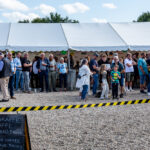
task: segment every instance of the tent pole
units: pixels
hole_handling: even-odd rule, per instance
[[[70,49],[68,49],[68,68],[70,71]]]

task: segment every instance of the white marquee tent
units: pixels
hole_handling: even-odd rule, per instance
[[[110,25],[109,23],[100,23],[102,24],[96,23],[82,23],[80,24],[62,24],[63,29],[70,48],[75,50],[86,51],[110,51],[123,50],[127,50],[128,48],[128,46],[126,44],[120,37],[113,29]]]
[[[37,24],[19,23],[21,24],[13,23],[12,24],[6,23],[0,23],[0,50],[4,50],[8,48],[8,49],[16,51],[59,51],[71,49],[83,51],[111,51],[126,50],[128,49],[142,51],[150,50],[150,23],[94,23],[64,24],[58,24],[60,23],[52,24],[43,24],[41,23]]]
[[[21,23],[19,24],[11,24],[11,26],[8,41],[8,45],[10,48],[10,49],[18,51],[55,51],[68,50],[68,45],[66,40],[62,29],[61,24],[45,24],[41,23],[35,24]]]
[[[0,23],[0,48],[1,50],[5,50],[7,46],[8,36],[9,36],[10,24],[6,23]]]
[[[144,22],[146,23],[111,23],[112,26],[117,33],[122,37],[129,47],[130,51],[131,50],[143,51],[150,50],[150,23],[148,22]]]

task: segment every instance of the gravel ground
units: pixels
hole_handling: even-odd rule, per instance
[[[28,118],[28,122],[29,126],[32,150],[150,150],[150,104],[139,104],[141,105],[118,106],[114,106],[108,107],[79,109],[61,110],[46,111],[30,112],[26,112]],[[5,106],[27,106],[50,105],[73,104],[80,104],[85,102],[80,101],[78,96],[78,92],[58,92],[56,93],[48,93],[26,94],[21,93],[16,94],[17,100],[11,100],[7,103],[0,103],[0,107]],[[125,100],[131,100],[148,98],[148,96],[139,94],[139,90],[128,94],[124,99],[120,99],[120,101]],[[90,96],[86,103],[95,103],[106,102]],[[25,112],[20,112],[24,114]]]

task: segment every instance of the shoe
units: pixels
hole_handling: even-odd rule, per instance
[[[123,98],[123,94],[120,94],[120,98]]]
[[[29,94],[32,94],[32,92],[30,91],[26,92]]]
[[[104,99],[108,100],[111,99],[107,97]]]
[[[126,92],[129,92],[130,91],[127,87],[126,90]]]
[[[141,90],[140,93],[145,94],[147,93],[143,90]]]
[[[148,92],[148,96],[150,96],[150,92]]]
[[[40,92],[43,92],[43,90],[40,90]]]
[[[105,99],[101,97],[100,100],[104,100]]]
[[[57,92],[57,90],[55,89],[52,91]]]
[[[17,98],[13,96],[10,96],[12,97],[10,98],[15,100]]]
[[[134,92],[135,91],[131,88],[130,87],[130,92]]]
[[[0,102],[8,102],[10,100],[8,99],[2,99]]]

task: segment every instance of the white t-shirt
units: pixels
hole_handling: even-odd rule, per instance
[[[125,71],[126,73],[130,72],[134,72],[134,69],[132,63],[133,65],[133,61],[128,59],[127,57],[124,62],[125,66]],[[131,67],[128,67],[127,64],[132,65]]]

